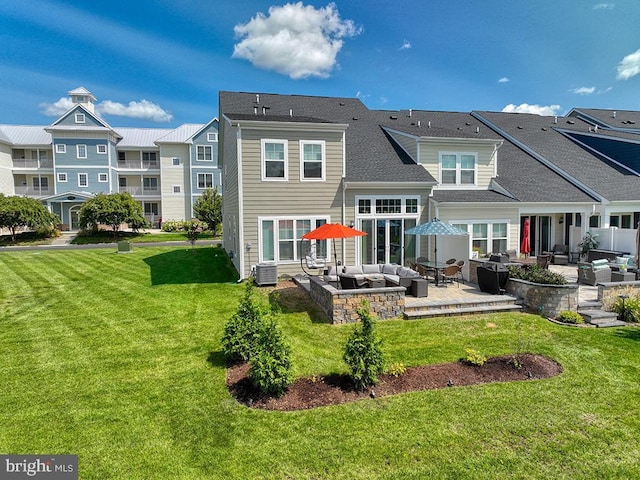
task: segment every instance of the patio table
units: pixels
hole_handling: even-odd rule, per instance
[[[449,266],[448,264],[440,262],[430,261],[425,261],[417,263],[420,265],[428,269],[432,269],[436,271],[435,280],[435,285],[438,286],[440,274],[445,268]]]

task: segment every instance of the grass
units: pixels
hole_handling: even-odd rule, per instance
[[[183,241],[188,242],[189,240],[184,232],[149,233],[141,232],[137,233],[129,232],[120,232],[115,240],[111,232],[102,231],[97,234],[78,236],[73,239],[71,243],[78,245],[105,243],[113,243],[122,240],[126,240],[132,243]],[[215,238],[210,232],[204,232],[199,235],[198,240],[209,240]]]
[[[519,339],[529,344],[529,350],[556,358],[565,368],[564,374],[548,380],[471,386],[419,392],[300,412],[254,411],[235,402],[224,387],[225,367],[219,344],[224,322],[232,315],[243,292],[221,249],[211,247],[181,248],[148,247],[123,256],[104,250],[0,252],[0,352],[0,452],[26,454],[37,453],[78,454],[81,479],[204,479],[303,478],[328,479],[625,478],[640,478],[640,417],[637,412],[640,395],[640,328],[592,329],[562,327],[528,314],[505,314],[418,321],[380,321],[378,325],[390,362],[403,362],[406,366],[455,361],[470,347],[488,356],[513,352]],[[343,345],[352,327],[322,324],[298,302],[286,303],[279,320],[292,347],[296,375],[347,371],[341,360]]]

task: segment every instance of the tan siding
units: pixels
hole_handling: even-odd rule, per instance
[[[238,168],[237,147],[237,129],[228,125],[224,120],[220,124],[220,137],[222,140],[219,144],[220,151],[219,158],[225,162],[222,165],[224,182],[223,205],[223,214],[224,248],[229,252],[236,254],[242,251],[239,244],[240,239],[239,228]],[[237,269],[239,269],[239,256],[235,255],[233,261]]]
[[[15,191],[14,186],[12,170],[12,151],[10,147],[0,143],[0,193],[7,195],[13,195]]]
[[[183,220],[191,216],[187,209],[188,206],[186,200],[188,192],[189,178],[188,166],[189,162],[189,151],[187,145],[162,145],[160,154],[161,170],[162,221],[173,220]],[[181,164],[178,168],[172,165],[172,158],[181,158]],[[181,189],[181,193],[177,194],[173,193],[173,185],[180,185]]]

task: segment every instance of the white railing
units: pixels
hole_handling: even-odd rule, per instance
[[[27,168],[31,169],[44,168],[53,168],[53,160],[49,159],[39,159],[41,160],[33,159],[13,159],[13,168]]]
[[[119,193],[124,193],[125,192],[135,196],[154,195],[159,195],[160,191],[159,187],[152,187],[132,186],[127,187],[119,187]]]
[[[53,193],[53,188],[47,187],[42,187],[38,188],[25,186],[15,186],[15,195],[45,196]]]
[[[160,169],[159,162],[150,162],[138,160],[128,160],[124,161],[117,161],[117,168],[124,169],[149,170],[156,169]]]

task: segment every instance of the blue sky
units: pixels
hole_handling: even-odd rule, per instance
[[[640,110],[640,5],[637,0],[540,0],[532,1],[494,0],[387,0],[282,3],[254,0],[231,1],[215,0],[112,0],[107,3],[91,1],[7,0],[0,2],[0,124],[50,124],[68,105],[65,92],[82,85],[96,95],[99,113],[113,126],[176,126],[183,123],[203,123],[218,115],[217,96],[219,90],[358,97],[371,109],[395,109],[525,111],[547,114],[563,114],[573,107],[629,109]]]

